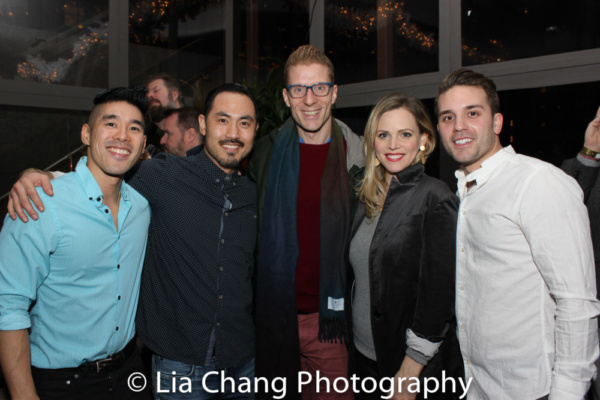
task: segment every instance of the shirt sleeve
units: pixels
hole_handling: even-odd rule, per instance
[[[147,160],[142,161],[132,177],[127,180],[127,183],[147,199],[152,206],[152,200],[157,193],[157,183],[162,181],[165,168],[165,164],[167,161],[164,154],[159,154],[157,157]]]
[[[30,327],[29,307],[37,296],[37,290],[47,276],[50,270],[50,254],[55,250],[57,243],[57,236],[54,221],[53,211],[49,205],[49,198],[45,198],[43,203],[47,205],[47,212],[39,214],[39,219],[24,223],[19,220],[14,221],[7,216],[0,234],[0,330],[15,330],[26,329]]]
[[[582,199],[582,191],[576,182],[561,171],[553,168],[545,168],[533,173],[525,184],[517,205],[517,218],[531,249],[534,262],[538,268],[556,303],[555,317],[554,364],[550,396],[550,400],[558,400],[583,399],[589,386],[589,382],[595,372],[594,362],[599,354],[596,317],[600,311],[600,304],[596,299],[593,252],[588,214]]]
[[[437,352],[443,341],[437,342],[432,342],[426,339],[418,337],[411,329],[407,329],[407,346],[406,355],[410,356],[414,360],[418,363],[422,365],[426,365]]]
[[[413,323],[411,330],[419,337],[433,343],[441,343],[447,332],[454,317],[455,304],[456,233],[458,198],[449,192],[432,205],[428,211],[424,222],[420,272],[417,293],[417,301]]]

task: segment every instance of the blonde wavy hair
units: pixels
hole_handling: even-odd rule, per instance
[[[411,165],[419,163],[425,164],[428,157],[434,150],[436,143],[436,138],[434,128],[426,108],[419,99],[398,93],[391,93],[382,98],[374,107],[368,119],[364,134],[363,149],[366,161],[364,177],[357,187],[357,193],[360,201],[364,203],[367,218],[372,219],[378,215],[385,200],[389,186],[385,177],[386,172],[383,166],[378,163],[375,155],[374,144],[378,125],[383,114],[390,111],[403,108],[410,112],[416,119],[420,134],[427,134],[427,139],[424,151],[419,151],[416,158]]]

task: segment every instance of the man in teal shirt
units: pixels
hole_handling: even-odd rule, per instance
[[[0,237],[0,362],[12,398],[37,398],[76,399],[111,398],[126,399],[146,396],[144,392],[136,393],[128,389],[128,376],[143,369],[139,356],[135,350],[135,319],[150,213],[147,201],[123,181],[123,175],[139,158],[145,143],[143,116],[147,105],[144,91],[121,88],[101,92],[95,99],[89,122],[82,127],[81,140],[87,147],[87,156],[80,160],[75,171],[54,181],[54,197],[43,195],[47,211],[36,220],[26,224],[6,218]]]

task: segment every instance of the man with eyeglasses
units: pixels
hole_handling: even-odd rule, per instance
[[[311,377],[303,376],[302,394],[304,398],[352,398],[352,393],[339,393],[331,387],[328,391],[325,384],[347,375],[347,351],[345,343],[345,320],[344,309],[346,244],[351,223],[352,192],[360,167],[364,166],[362,140],[344,124],[332,118],[331,109],[337,98],[337,86],[334,82],[334,68],[327,56],[312,45],[303,45],[291,54],[284,68],[285,86],[282,97],[293,115],[282,126],[257,142],[249,164],[249,174],[257,183],[259,206],[259,243],[256,282],[256,373],[271,380],[277,377],[286,378],[287,388],[298,388],[298,370],[309,372]],[[318,377],[326,378],[317,385]]]

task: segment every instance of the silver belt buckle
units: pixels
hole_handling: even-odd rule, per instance
[[[114,359],[111,358],[108,358],[104,359],[96,361],[96,367],[97,373],[98,373],[102,370],[104,365],[106,364],[106,365]]]

